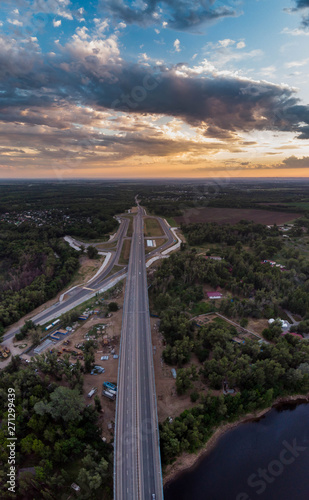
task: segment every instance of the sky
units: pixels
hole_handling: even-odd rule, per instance
[[[1,0],[0,25],[0,178],[173,178],[240,177],[309,177],[309,0],[49,0]]]

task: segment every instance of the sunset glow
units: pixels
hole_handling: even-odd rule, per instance
[[[105,1],[49,0],[3,0],[0,18],[0,135],[0,178],[7,178],[185,178],[225,176],[230,177],[309,177],[309,99],[308,82],[309,60],[309,0],[227,0],[206,2],[183,0],[146,1],[110,0]]]

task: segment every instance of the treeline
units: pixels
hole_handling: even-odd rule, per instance
[[[32,227],[27,230],[23,227],[12,227],[6,224],[0,234],[0,330],[16,321],[39,305],[52,298],[70,282],[79,265],[79,254],[65,242],[54,235],[54,231],[46,228],[38,228]]]
[[[61,364],[57,359],[57,354],[50,354],[39,356],[37,361],[26,367],[20,365],[18,358],[14,358],[8,368],[0,373],[0,417],[1,421],[0,438],[0,458],[2,465],[0,473],[1,498],[6,499],[15,498],[23,500],[33,498],[66,500],[72,493],[71,485],[74,481],[81,489],[78,498],[112,500],[112,473],[113,451],[111,446],[101,440],[101,430],[98,425],[100,405],[93,407],[85,407],[82,395],[83,379],[83,370],[78,361],[72,370],[68,356]],[[7,437],[8,421],[8,394],[13,394],[16,416],[14,433],[16,438],[16,479],[17,489],[15,494],[10,494],[7,487],[8,459]]]
[[[278,227],[268,228],[264,225],[246,221],[244,220],[235,225],[225,224],[220,225],[216,223],[200,223],[181,226],[183,231],[190,246],[197,246],[206,243],[212,244],[215,243],[226,246],[233,246],[242,244],[248,245],[254,249],[260,258],[270,258],[283,246]]]

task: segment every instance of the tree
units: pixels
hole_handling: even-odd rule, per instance
[[[88,246],[87,250],[87,254],[88,258],[92,259],[96,259],[98,256],[98,252],[97,248],[94,247],[90,245],[91,246]]]
[[[40,342],[41,338],[41,336],[40,332],[38,328],[34,328],[29,331],[29,333],[31,337],[31,341],[33,346],[37,346]]]
[[[97,394],[94,399],[95,407],[98,412],[101,412],[102,408],[102,406],[99,398]]]
[[[248,325],[248,319],[246,318],[241,318],[240,322],[240,326],[244,328],[246,328]]]
[[[197,391],[193,391],[190,395],[191,402],[195,403],[199,398],[199,393]]]
[[[277,341],[280,337],[282,330],[281,326],[278,325],[277,322],[275,322],[267,328],[263,330],[262,334],[264,337],[266,339],[270,341]]]
[[[192,381],[194,381],[198,379],[196,367],[197,366],[193,365],[190,367],[177,370],[176,385],[177,393],[180,395],[184,394],[188,389],[192,387]]]
[[[119,308],[117,303],[115,302],[110,302],[108,305],[108,309],[110,312],[114,312],[118,311]]]
[[[53,419],[57,420],[61,419],[65,422],[76,421],[80,421],[82,417],[82,412],[84,407],[84,403],[82,397],[77,390],[73,390],[63,386],[59,386],[50,396],[50,402],[41,401],[35,404],[34,409],[37,414],[42,415],[46,413],[51,415]]]
[[[93,350],[89,350],[84,352],[84,365],[86,373],[90,373],[93,367],[95,359],[95,356]]]

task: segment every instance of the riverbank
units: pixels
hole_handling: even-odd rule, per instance
[[[259,419],[269,412],[272,409],[280,406],[286,404],[309,403],[309,393],[306,395],[299,395],[289,396],[281,398],[277,398],[271,406],[261,410],[241,417],[237,421],[221,425],[218,427],[210,438],[200,450],[196,453],[191,454],[189,453],[184,453],[177,458],[176,461],[166,467],[163,480],[164,486],[185,471],[195,468],[199,463],[217,444],[218,440],[225,434],[236,427],[244,423],[251,422]]]

